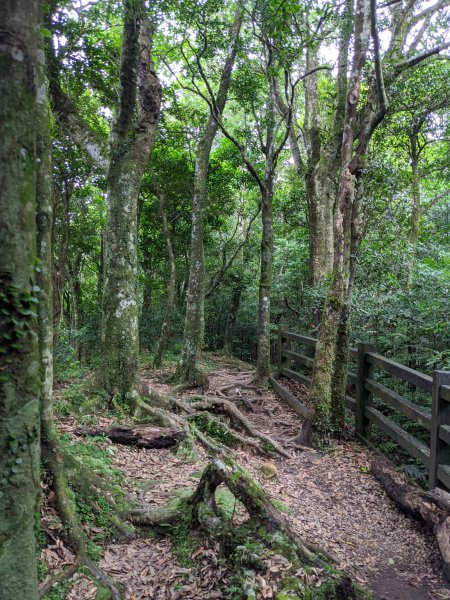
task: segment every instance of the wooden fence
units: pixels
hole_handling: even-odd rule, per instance
[[[393,361],[377,353],[373,345],[359,342],[357,348],[350,348],[350,360],[356,362],[356,370],[348,372],[348,383],[353,390],[347,397],[347,407],[355,413],[355,427],[357,435],[365,441],[369,438],[371,424],[375,424],[379,429],[412,456],[424,464],[429,469],[429,488],[442,487],[450,489],[450,371],[434,371],[431,377]],[[279,380],[280,375],[309,386],[312,378],[293,369],[296,364],[312,371],[317,339],[292,332],[279,325],[278,332],[278,374],[271,378],[273,389],[301,416],[307,416],[307,407],[290,392]],[[432,395],[432,405],[431,412],[409,400],[376,380],[375,375],[378,370],[424,391]],[[430,447],[423,443],[372,405],[375,396],[413,421],[430,434]],[[304,351],[292,350],[293,344],[300,345]]]

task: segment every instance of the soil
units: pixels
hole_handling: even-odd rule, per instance
[[[228,386],[234,386],[232,393],[238,406],[260,431],[270,435],[292,452],[292,458],[272,457],[270,461],[276,469],[276,475],[268,480],[260,468],[266,460],[249,449],[241,448],[236,451],[237,460],[257,478],[271,495],[289,508],[291,522],[303,537],[321,546],[338,557],[339,567],[353,576],[355,580],[371,589],[376,600],[450,600],[450,587],[442,572],[440,556],[433,535],[424,527],[399,511],[369,471],[372,452],[352,439],[336,442],[332,452],[321,454],[313,450],[299,450],[289,445],[289,439],[295,436],[301,427],[301,419],[271,390],[261,392],[251,387],[252,374],[240,363],[223,364],[223,359],[214,372],[210,373],[208,395],[220,394]],[[106,548],[100,564],[111,576],[127,586],[126,600],[157,600],[229,598],[225,592],[228,573],[214,546],[199,539],[199,547],[190,555],[196,566],[181,566],[168,536],[112,543]],[[182,485],[194,489],[208,456],[199,446],[197,463],[188,462],[169,449],[140,449],[116,445],[114,449],[114,465],[123,471],[129,488],[154,505],[165,505]],[[87,600],[96,596],[96,586],[84,576],[77,574],[66,600]],[[58,538],[54,546],[44,550],[44,557],[52,569],[71,562],[71,556]],[[146,378],[147,385],[161,393],[170,393],[170,387],[161,382],[161,375],[157,373]],[[276,591],[267,583],[260,598],[274,597]],[[67,433],[75,427],[74,420],[66,420],[59,425]],[[294,391],[304,402],[308,391],[299,384]],[[108,419],[98,419],[97,425],[109,425]]]

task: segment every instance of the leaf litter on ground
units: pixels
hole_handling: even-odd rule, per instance
[[[443,576],[440,557],[433,535],[420,524],[401,513],[369,471],[372,454],[368,448],[353,440],[335,442],[333,451],[325,455],[313,450],[302,451],[294,450],[290,461],[277,456],[270,459],[276,468],[276,476],[268,480],[260,469],[263,459],[248,448],[236,449],[237,459],[286,510],[289,521],[306,539],[323,547],[338,558],[340,568],[371,589],[378,600],[450,600],[450,587]],[[116,580],[124,584],[127,600],[229,599],[226,590],[229,573],[213,542],[199,537],[198,546],[190,555],[190,567],[181,565],[170,537],[151,537],[122,542],[111,542],[105,547],[100,566]],[[124,473],[127,488],[146,502],[158,506],[166,505],[182,487],[194,489],[208,458],[202,447],[198,448],[199,460],[193,463],[179,457],[170,449],[142,449],[116,445],[112,457],[113,465]],[[208,396],[229,387],[239,407],[256,427],[279,440],[285,440],[297,434],[302,424],[299,417],[270,390],[262,392],[252,389],[252,372],[239,372],[239,362],[228,366],[220,365],[209,377]],[[61,541],[54,509],[47,501],[43,511],[43,525],[53,531],[54,542],[43,549],[42,556],[52,572],[74,560]],[[267,571],[257,576],[260,589],[258,600],[275,596],[280,575],[286,567],[286,558],[274,555],[267,560]],[[76,574],[66,600],[87,600],[96,596],[96,585],[82,574]],[[300,384],[284,381],[290,390],[304,402],[308,403],[308,389]],[[157,386],[158,393],[170,394],[170,386],[161,382],[161,376],[146,379],[150,387]],[[320,573],[300,572],[296,575],[319,587],[324,580]],[[69,434],[77,425],[73,419],[65,419],[60,424],[61,430]],[[99,425],[108,426],[112,421],[101,417]],[[239,402],[240,395],[246,402]]]

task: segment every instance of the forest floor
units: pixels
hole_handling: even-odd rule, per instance
[[[275,475],[270,478],[264,476],[260,466],[268,461],[246,448],[235,450],[238,462],[252,473],[272,496],[288,508],[289,520],[304,538],[320,545],[339,557],[341,568],[372,590],[375,600],[450,600],[450,587],[443,577],[440,557],[433,535],[421,525],[399,511],[369,470],[372,452],[367,448],[351,439],[334,443],[334,451],[324,454],[311,450],[292,452],[292,459],[270,458]],[[226,591],[228,571],[213,542],[198,538],[198,547],[177,545],[170,536],[155,536],[123,542],[111,541],[105,548],[99,565],[115,579],[126,585],[126,600],[161,600],[230,598]],[[111,452],[114,466],[124,472],[127,488],[154,506],[165,506],[181,487],[195,488],[208,456],[200,446],[197,461],[193,462],[179,456],[171,449],[144,449],[115,445]],[[297,433],[301,424],[299,417],[270,390],[263,392],[239,387],[250,375],[245,364],[221,358],[216,360],[215,370],[210,373],[209,397],[225,386],[234,384],[246,401],[239,407],[259,430],[282,442]],[[88,578],[81,574],[75,574],[71,589],[65,597],[69,600],[86,600],[96,598],[96,588]],[[43,557],[52,569],[70,563],[72,558],[56,534],[53,544],[43,550]],[[163,394],[171,393],[170,386],[162,382],[161,373],[147,372],[144,376],[146,384]],[[275,594],[269,577],[260,576],[261,593],[259,598],[272,598]],[[73,418],[60,420],[60,429],[71,436],[76,424]],[[308,390],[297,383],[291,390],[304,400]],[[112,422],[109,418],[99,418],[96,424],[107,426]],[[275,561],[270,568],[273,572],[284,567]],[[108,440],[100,444],[112,445]]]

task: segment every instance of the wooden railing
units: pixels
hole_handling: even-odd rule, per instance
[[[370,435],[370,428],[373,423],[385,434],[412,456],[424,464],[429,469],[429,486],[431,490],[437,486],[445,487],[450,491],[450,371],[434,371],[431,377],[389,359],[376,352],[373,344],[359,343],[357,348],[350,348],[350,361],[356,361],[356,372],[348,371],[348,382],[354,391],[347,396],[347,407],[355,413],[355,429],[358,436],[367,442]],[[312,378],[293,369],[297,365],[311,371],[314,364],[314,356],[317,339],[292,332],[279,325],[278,332],[278,375],[270,380],[276,392],[300,415],[307,416],[308,410],[304,404],[282,385],[278,378],[281,375],[310,387]],[[374,379],[376,370],[386,373],[393,377],[431,394],[432,398],[431,412]],[[416,423],[430,434],[430,446],[427,445],[409,433],[373,405],[373,398],[378,398]],[[291,349],[294,343],[310,350],[300,351]]]

